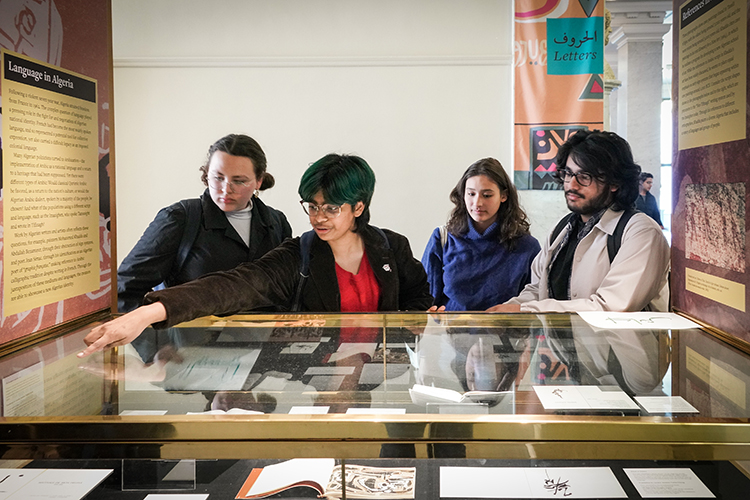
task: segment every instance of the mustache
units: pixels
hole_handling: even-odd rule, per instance
[[[574,194],[584,199],[586,197],[576,190],[572,189],[568,189],[570,190],[565,190],[564,193],[566,195],[570,193]]]

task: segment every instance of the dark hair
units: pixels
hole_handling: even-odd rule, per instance
[[[605,184],[617,187],[612,204],[612,208],[617,211],[627,209],[633,205],[639,193],[639,176],[641,172],[640,166],[634,162],[632,152],[628,142],[613,132],[595,130],[591,131],[581,130],[574,134],[559,148],[556,160],[557,167],[554,176],[557,182],[562,184],[564,180],[564,172],[569,157],[573,159],[580,168]]]
[[[650,173],[646,172],[642,172],[639,176],[639,182],[642,183],[646,180],[650,178],[653,178],[653,175]]]
[[[264,190],[272,188],[275,184],[275,180],[273,176],[266,171],[267,163],[265,154],[258,142],[246,135],[240,134],[230,134],[223,137],[210,146],[205,164],[200,167],[201,174],[201,180],[207,187],[207,180],[209,164],[212,157],[217,150],[233,156],[246,157],[252,161],[256,178],[261,184],[259,189]]]
[[[365,160],[357,156],[351,155],[328,154],[314,163],[306,170],[301,179],[298,192],[302,200],[310,203],[318,192],[322,192],[324,200],[328,203],[339,205],[347,203],[354,207],[360,200],[364,205],[364,210],[360,216],[355,219],[354,232],[360,231],[369,221],[370,217],[369,207],[374,190],[375,182],[375,174]]]
[[[512,249],[517,239],[529,233],[530,224],[526,214],[520,205],[515,187],[499,161],[493,158],[484,158],[469,166],[450,194],[450,199],[455,205],[446,226],[448,231],[454,235],[461,236],[465,235],[469,229],[469,217],[464,198],[466,182],[471,178],[482,174],[497,184],[501,194],[506,194],[507,200],[500,205],[497,214],[498,231],[497,236],[499,241],[506,244]]]

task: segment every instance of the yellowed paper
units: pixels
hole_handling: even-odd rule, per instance
[[[746,108],[747,71],[746,62],[747,32],[747,6],[745,0],[726,0],[722,2],[702,2],[691,9],[685,9],[689,1],[682,4],[675,28],[679,30],[679,85],[678,146],[679,150],[746,139]]]
[[[709,386],[711,391],[715,391],[727,398],[742,409],[746,409],[746,384],[738,377],[734,375],[722,367],[716,362],[701,355],[692,349],[686,348],[686,369],[697,377]]]
[[[2,86],[3,92],[3,118],[2,122],[4,201],[3,213],[4,233],[4,312],[6,316],[99,289],[98,153],[96,81],[7,51],[3,51]],[[82,87],[87,89],[86,98],[78,97]]]
[[[711,384],[712,390],[715,390],[730,400],[742,409],[746,409],[746,385],[742,380],[720,366],[712,360],[710,365],[711,375]]]
[[[711,366],[709,360],[692,349],[688,347],[686,350],[686,369],[695,375],[705,383],[710,385],[711,381],[710,377],[711,375]]]
[[[687,291],[692,292],[743,312],[746,312],[745,285],[701,272],[690,268],[685,268],[685,286]]]
[[[11,374],[2,380],[3,398],[3,417],[11,417],[44,416],[44,367],[41,362]]]
[[[66,356],[49,364],[44,367],[44,411],[47,416],[99,415],[102,410],[102,400],[100,396],[102,392],[102,378],[79,368],[83,361],[74,356]]]

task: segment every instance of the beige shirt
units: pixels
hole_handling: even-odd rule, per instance
[[[610,265],[607,249],[607,239],[614,231],[622,212],[607,210],[595,227],[579,242],[575,251],[571,275],[571,300],[557,300],[548,298],[548,269],[553,251],[563,240],[566,231],[562,231],[552,244],[546,239],[540,252],[532,263],[532,280],[518,296],[505,303],[519,304],[522,312],[556,312],[601,311],[632,312],[644,310],[667,311],[669,304],[669,290],[667,280],[670,263],[670,247],[660,228],[653,219],[642,213],[634,214],[623,231],[621,247]]]

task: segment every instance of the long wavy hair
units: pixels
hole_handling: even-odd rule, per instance
[[[499,161],[493,158],[486,158],[478,161],[468,167],[450,194],[450,199],[455,205],[447,223],[447,231],[456,236],[465,236],[469,229],[469,216],[464,199],[466,183],[469,178],[480,175],[484,175],[496,183],[501,193],[507,196],[506,201],[500,204],[497,214],[498,229],[497,234],[498,241],[507,245],[512,249],[519,238],[529,234],[530,223],[526,214],[520,205],[515,187]]]

